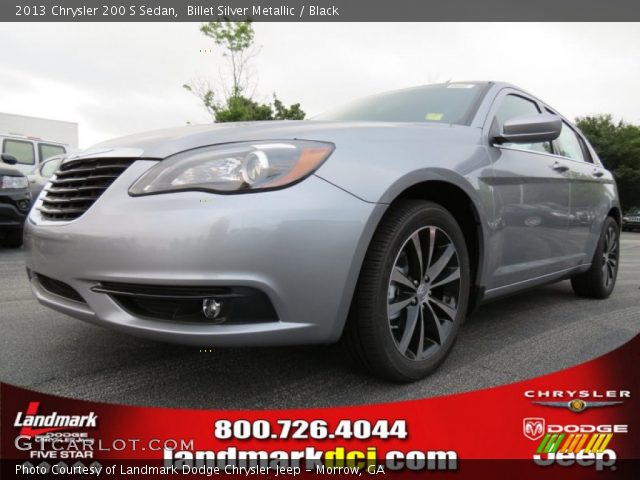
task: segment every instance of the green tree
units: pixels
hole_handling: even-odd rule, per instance
[[[282,102],[279,99],[278,100],[274,92],[274,106],[275,110],[274,119],[279,120],[289,119],[294,120],[301,120],[305,118],[305,113],[300,107],[300,103],[293,104],[288,108],[284,106]]]
[[[254,44],[254,30],[250,21],[241,22],[218,21],[202,24],[200,30],[204,35],[212,39],[217,46],[222,50],[223,57],[228,60],[228,74],[231,83],[230,87],[223,83],[216,89],[206,82],[200,81],[184,84],[183,88],[197,96],[202,101],[203,105],[215,122],[228,122],[262,120],[283,120],[287,119],[298,120],[304,119],[305,113],[300,107],[299,103],[294,104],[287,108],[273,93],[273,104],[257,102],[247,93],[250,81],[250,62],[257,54]]]
[[[625,210],[634,206],[640,206],[640,126],[629,124],[622,121],[614,122],[612,115],[596,115],[576,118],[576,123],[594,147],[605,166],[612,171],[617,183],[622,205]]]

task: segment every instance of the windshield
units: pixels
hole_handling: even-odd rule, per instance
[[[364,98],[314,117],[313,120],[352,121],[416,122],[432,122],[452,124],[469,125],[488,85],[484,83],[459,83],[437,84],[389,92]]]

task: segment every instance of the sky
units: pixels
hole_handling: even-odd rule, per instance
[[[309,116],[357,97],[394,89],[449,80],[496,80],[512,82],[539,97],[570,118],[589,114],[610,113],[616,118],[640,125],[640,24],[636,23],[395,23],[254,23],[259,54],[252,60],[254,98],[267,102],[274,91],[287,104],[299,102]],[[212,41],[200,33],[197,23],[0,23],[0,44],[3,50],[0,65],[0,112],[73,121],[79,124],[80,147],[84,148],[110,138],[153,129],[212,121],[198,99],[180,87],[185,83],[206,79],[214,84],[223,78],[225,63]]]

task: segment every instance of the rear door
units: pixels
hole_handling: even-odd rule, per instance
[[[571,193],[571,211],[566,245],[570,249],[576,265],[591,263],[593,254],[602,228],[602,223],[607,216],[615,195],[611,174],[604,169],[590,149],[586,140],[567,122],[563,121],[563,126],[561,134],[554,142],[554,147],[563,162],[570,166],[572,182]]]
[[[562,159],[554,156],[553,145],[549,142],[530,144],[510,144],[490,145],[488,150],[493,164],[493,178],[485,180],[492,185],[494,197],[495,226],[494,243],[491,247],[491,270],[493,274],[486,290],[497,289],[561,271],[571,265],[571,250],[567,246],[566,237],[569,223],[571,191],[571,170]],[[499,133],[504,122],[513,117],[541,113],[541,107],[537,101],[514,89],[504,89],[498,94],[492,106],[485,126],[489,139]]]

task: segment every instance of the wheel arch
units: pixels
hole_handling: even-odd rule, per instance
[[[466,191],[458,185],[447,181],[439,180],[427,180],[413,185],[400,192],[394,199],[392,203],[404,200],[427,200],[439,204],[453,215],[461,229],[466,242],[469,256],[472,282],[468,312],[473,312],[480,302],[484,292],[482,284],[483,263],[485,259],[485,242],[480,213],[477,205]]]
[[[609,210],[608,215],[609,216],[613,218],[617,223],[619,227],[621,226],[622,222],[622,215],[619,207],[615,206]]]
[[[432,201],[439,204],[452,213],[460,225],[468,247],[472,274],[472,283],[467,314],[471,314],[481,302],[484,295],[484,279],[486,256],[486,245],[488,245],[488,233],[485,210],[476,192],[467,180],[454,172],[429,170],[412,173],[398,180],[387,190],[378,203],[383,203],[387,208],[395,202],[407,199],[415,199]],[[349,292],[347,311],[353,305],[353,301],[357,288],[357,284],[365,254],[374,235],[385,216],[382,212],[367,233],[368,239],[363,250],[358,259],[357,274],[352,288]],[[346,317],[343,328],[347,321]]]

